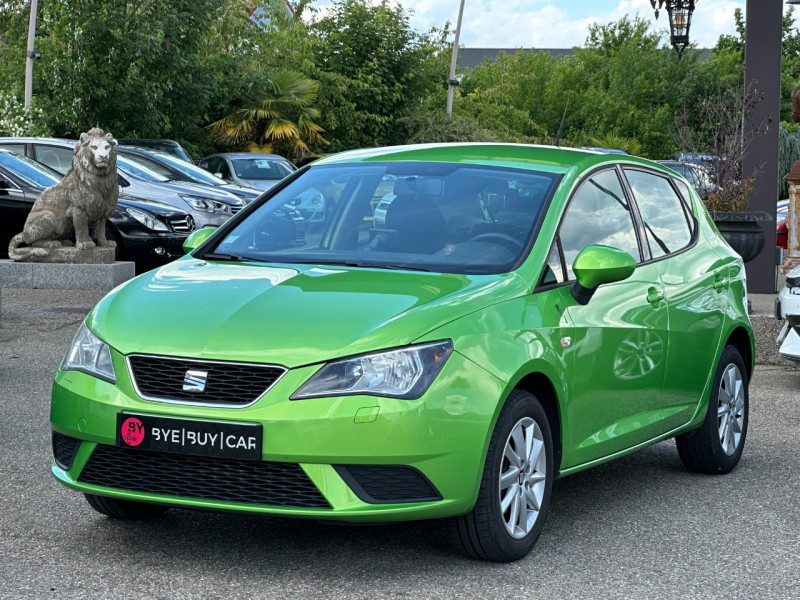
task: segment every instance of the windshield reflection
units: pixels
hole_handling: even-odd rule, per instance
[[[367,164],[327,165],[312,167],[266,201],[233,229],[212,251],[216,254],[279,263],[297,263],[407,269],[469,274],[498,273],[508,271],[520,262],[531,246],[533,233],[544,205],[560,176],[545,172],[484,166],[437,163],[371,163]]]

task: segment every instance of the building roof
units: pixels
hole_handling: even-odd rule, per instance
[[[513,54],[519,51],[524,51],[545,52],[557,58],[562,58],[568,56],[572,56],[576,51],[572,48],[492,48],[459,48],[458,55],[458,66],[464,68],[473,68],[479,65],[486,60],[493,61],[502,53]],[[693,49],[691,50],[700,54],[699,58],[702,62],[710,57],[711,49]]]

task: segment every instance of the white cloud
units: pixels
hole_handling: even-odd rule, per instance
[[[460,42],[462,46],[475,48],[484,47],[513,48],[565,48],[584,45],[591,23],[604,24],[618,20],[625,16],[638,16],[651,22],[652,29],[666,32],[668,25],[667,13],[663,8],[657,21],[649,0],[465,0]],[[739,7],[744,11],[745,0],[703,0],[697,2],[690,32],[691,39],[701,47],[713,47],[721,33],[735,34],[734,10]],[[420,32],[427,32],[431,27],[442,28],[448,20],[454,29],[458,16],[459,0],[400,0],[399,5],[412,12],[411,25]],[[330,2],[323,0],[315,5],[322,8]],[[377,3],[381,0],[370,0]]]

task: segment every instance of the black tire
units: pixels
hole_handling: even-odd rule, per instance
[[[470,558],[499,562],[508,562],[520,559],[529,553],[541,533],[549,506],[553,480],[553,446],[551,432],[546,414],[536,397],[522,390],[513,390],[500,414],[491,438],[476,504],[470,513],[449,520],[448,525],[453,545],[464,555]],[[501,507],[501,483],[500,476],[510,464],[504,455],[507,444],[513,444],[512,431],[527,424],[537,440],[541,441],[541,453],[530,467],[532,474],[537,473],[535,484],[515,482],[506,492],[509,497],[516,494],[513,490],[525,489],[530,484],[536,488],[527,488],[533,493],[538,493],[538,511],[532,510],[534,521],[526,522],[525,530],[516,531],[517,540],[507,528],[507,523],[514,520],[509,508],[505,513]],[[523,465],[524,472],[529,465]]]
[[[98,512],[111,518],[125,520],[140,520],[160,517],[168,510],[167,506],[119,499],[91,494],[86,493],[84,496],[91,507]]]
[[[744,446],[747,433],[749,406],[748,381],[743,359],[737,350],[732,346],[726,346],[723,350],[714,378],[705,419],[699,428],[689,433],[680,435],[675,438],[680,459],[688,470],[699,473],[714,474],[724,474],[730,472],[739,462]]]

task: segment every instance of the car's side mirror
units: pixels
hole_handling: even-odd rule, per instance
[[[632,275],[636,266],[636,262],[630,254],[615,248],[599,245],[590,245],[583,249],[576,258],[572,267],[577,280],[571,291],[576,301],[583,305],[587,304],[600,285],[624,280]]]
[[[184,252],[188,254],[205,242],[211,235],[217,231],[217,227],[205,227],[195,231],[189,235],[182,245]]]

